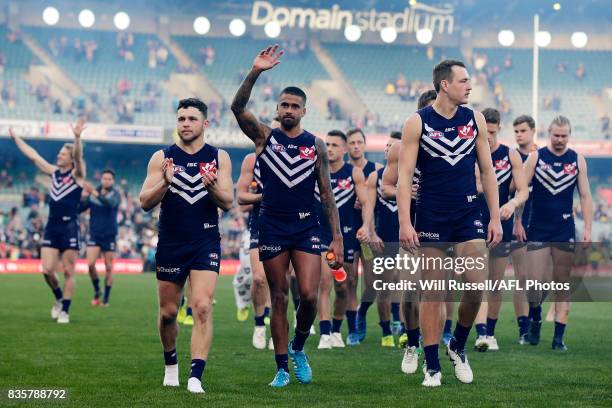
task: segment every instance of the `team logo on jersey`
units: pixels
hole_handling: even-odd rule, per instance
[[[217,165],[216,160],[211,161],[213,162],[200,162],[199,165],[199,170],[201,175],[203,175],[211,173],[216,175],[217,171]]]
[[[185,167],[178,165],[174,165],[173,168],[173,173],[175,174],[183,172],[186,170]]]
[[[272,144],[272,150],[275,152],[282,152],[286,151],[286,149],[284,145],[280,144]]]
[[[338,179],[337,182],[337,187],[342,190],[347,190],[351,188],[352,187],[351,180],[349,179]]]
[[[474,137],[474,130],[472,126],[470,125],[467,125],[463,126],[459,126],[457,127],[458,133],[460,139],[469,139]]]
[[[496,160],[495,163],[495,169],[498,170],[505,170],[509,168],[510,166],[510,164],[508,160],[506,159],[502,159],[500,160]]]
[[[429,132],[428,133],[428,137],[432,139],[439,139],[443,137],[444,137],[444,133],[439,131],[431,131]]]
[[[218,254],[216,253],[210,253],[209,256],[210,259],[214,259],[217,260],[218,258]]]
[[[310,160],[314,160],[316,150],[314,146],[310,147],[304,146],[300,146],[299,148],[299,152],[300,158]]]
[[[545,171],[553,169],[551,168],[553,167],[549,164],[541,161],[538,167],[543,170]]]
[[[319,237],[315,236],[311,236],[310,241],[314,243],[319,243],[320,241]]]
[[[571,175],[575,175],[577,171],[577,167],[575,163],[571,163],[573,164],[564,164],[563,167],[563,172],[566,174]]]
[[[483,223],[479,220],[475,220],[474,223],[475,226],[481,228],[483,227]]]

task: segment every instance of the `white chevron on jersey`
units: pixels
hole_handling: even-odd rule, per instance
[[[338,185],[332,191],[334,195],[335,202],[338,209],[341,207],[355,195],[355,191],[354,184],[352,184],[352,177],[348,177],[351,182],[351,189],[341,189]],[[315,186],[315,197],[320,203],[320,192],[318,186],[318,182]]]
[[[74,177],[70,174],[61,179],[63,181],[59,181],[54,177],[52,177],[52,182],[51,189],[49,193],[49,196],[52,200],[57,202],[66,196],[79,187],[76,183]],[[64,184],[63,179],[69,176],[69,182]]]
[[[204,186],[202,182],[202,176],[199,172],[193,176],[191,176],[185,172],[174,173],[169,190],[179,196],[192,205],[208,194],[208,190]]]
[[[316,160],[317,160],[316,148],[313,146],[315,153],[313,160],[303,158],[298,154],[294,157],[289,156],[286,151],[276,152],[271,148],[269,143],[260,155],[259,159],[263,160],[270,168],[273,172],[287,187],[292,188],[299,184],[314,172]],[[278,144],[272,135],[270,139],[270,144]]]
[[[478,133],[477,128],[473,127],[473,119],[466,126],[472,126],[474,136],[467,139],[461,139],[458,135],[455,139],[450,140],[444,136],[437,138],[431,138],[428,133],[437,132],[426,123],[424,123],[425,132],[421,135],[420,146],[433,157],[438,157],[443,159],[452,166],[458,163],[462,158],[471,153],[475,146],[475,141]]]
[[[535,174],[536,179],[552,194],[555,195],[574,185],[577,177],[577,171],[573,174],[566,174],[563,170],[556,172],[547,164],[540,159],[536,167]],[[573,163],[575,167],[577,163]]]
[[[254,168],[253,172],[254,176],[254,180],[255,180],[259,187],[263,187],[263,185],[261,181],[261,173],[258,160],[256,159]]]
[[[377,197],[379,202],[393,212],[397,212],[398,210],[397,202],[395,200],[391,200],[385,199],[382,193],[381,183],[381,179],[379,178],[377,182]]]
[[[421,172],[419,169],[415,167],[414,173],[413,176],[413,184],[419,184],[420,180]]]
[[[500,160],[507,162],[508,166],[508,167],[504,169],[498,169],[495,165],[494,168],[495,172],[498,186],[504,183],[512,174],[512,168],[510,160],[508,156],[506,155],[505,157]]]

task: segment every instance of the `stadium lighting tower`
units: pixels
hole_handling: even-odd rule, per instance
[[[58,22],[60,18],[60,14],[58,10],[54,7],[46,7],[43,12],[42,16],[43,20],[47,25],[52,26],[58,23]]]
[[[585,47],[588,41],[588,37],[586,33],[582,32],[574,32],[571,36],[571,42],[573,46],[577,48],[581,48]]]
[[[393,43],[397,38],[398,33],[395,27],[386,27],[381,30],[380,35],[383,42],[388,43]]]
[[[553,8],[556,12],[557,11],[561,10],[561,4],[558,2],[557,2],[553,4]]]
[[[78,16],[78,20],[81,26],[85,28],[89,28],[93,26],[95,22],[95,16],[93,12],[91,10],[87,9],[82,9],[84,10],[81,10]]]
[[[130,23],[130,19],[129,15],[125,12],[121,11],[114,15],[114,17],[113,21],[116,28],[122,31],[127,29],[129,27]]]
[[[428,44],[432,41],[433,37],[433,32],[428,28],[421,28],[423,29],[419,29],[416,33],[416,37],[417,41],[421,44],[427,45]]]
[[[541,47],[546,47],[550,44],[551,40],[551,34],[547,31],[539,31],[536,35],[536,41],[538,46]]]
[[[498,34],[498,40],[501,45],[505,47],[509,47],[510,46],[514,43],[515,39],[515,35],[513,31],[509,30],[501,30]]]
[[[195,32],[200,35],[204,35],[208,33],[210,29],[211,25],[209,20],[205,17],[203,16],[199,16],[194,20],[193,27]]]
[[[240,37],[244,34],[246,30],[246,26],[245,22],[241,19],[237,18],[233,19],[232,19],[229,25],[229,30],[232,35],[236,37]]]
[[[359,40],[361,36],[362,32],[360,28],[356,25],[349,25],[345,27],[344,34],[346,39],[351,42],[355,42]]]
[[[266,23],[264,27],[264,31],[267,37],[270,38],[276,38],[280,35],[281,31],[281,27],[279,23],[276,21],[271,21],[267,23]]]

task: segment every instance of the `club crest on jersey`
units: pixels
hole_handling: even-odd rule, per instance
[[[213,162],[200,162],[199,165],[199,171],[201,175],[212,173],[212,174],[216,174],[217,172],[217,165],[216,160],[211,161]]]
[[[337,185],[339,189],[343,190],[347,190],[351,188],[352,187],[351,180],[349,179],[338,179],[337,181]]]
[[[510,166],[510,164],[508,160],[506,159],[495,160],[495,169],[498,170],[504,170],[509,168]]]
[[[563,170],[564,174],[573,175],[575,175],[577,171],[576,164],[574,163],[570,164],[564,164],[563,166]]]
[[[305,146],[300,146],[299,148],[299,152],[300,158],[310,160],[314,160],[316,150],[314,146],[309,147]]]
[[[439,139],[443,137],[444,137],[444,133],[440,131],[430,131],[427,136],[432,139]]]
[[[174,165],[173,168],[173,173],[175,174],[183,172],[186,170],[184,166],[176,165]]]
[[[275,152],[282,152],[286,151],[286,149],[284,145],[280,144],[272,144],[272,150]]]
[[[459,126],[457,127],[459,138],[463,139],[467,139],[475,137],[474,136],[474,131],[472,126],[470,125],[466,125],[464,126]]]

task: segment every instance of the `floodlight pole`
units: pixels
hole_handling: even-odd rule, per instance
[[[534,17],[533,30],[533,62],[532,85],[532,116],[536,124],[536,131],[539,127],[539,123],[538,118],[539,108],[538,101],[539,97],[538,93],[539,87],[539,48],[537,42],[537,34],[539,31],[539,15],[535,13]],[[538,133],[537,130],[534,136],[534,143],[537,143]]]

